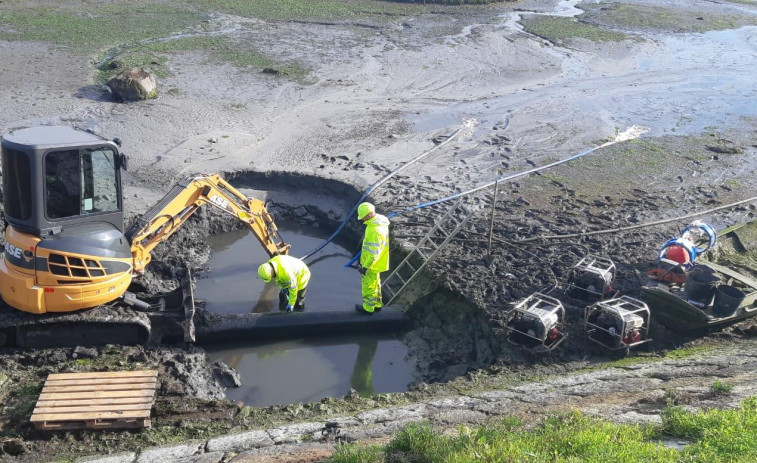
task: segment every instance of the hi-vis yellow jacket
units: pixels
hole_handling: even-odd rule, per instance
[[[362,246],[360,261],[361,266],[372,272],[383,272],[389,270],[389,220],[383,215],[377,214],[366,223],[366,228]]]
[[[297,297],[298,291],[306,288],[310,278],[311,274],[306,264],[301,259],[286,255],[277,255],[268,261],[273,264],[275,271],[274,281],[280,288],[288,290],[288,304],[294,305]]]

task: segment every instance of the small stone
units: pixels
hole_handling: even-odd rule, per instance
[[[76,359],[77,358],[95,358],[99,355],[97,349],[93,347],[89,348],[81,346],[76,346],[72,353],[72,357]]]

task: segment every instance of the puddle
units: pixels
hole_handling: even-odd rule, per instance
[[[223,361],[238,372],[242,381],[242,387],[226,390],[228,399],[242,401],[249,406],[263,406],[318,401],[326,397],[343,397],[353,388],[366,397],[377,393],[405,391],[411,379],[412,370],[406,359],[408,349],[398,338],[385,335],[335,336],[327,339],[301,340],[242,346],[214,346],[207,352],[212,361]]]
[[[212,252],[212,256],[208,264],[213,271],[198,277],[195,292],[196,297],[207,301],[206,310],[217,313],[264,313],[278,310],[278,287],[272,283],[266,284],[257,278],[257,267],[268,259],[267,255],[249,230],[245,229],[208,237]],[[311,271],[306,300],[306,311],[348,310],[361,301],[360,286],[360,274],[355,270],[342,267],[354,254],[337,241],[329,244],[313,259],[308,262]],[[292,245],[292,255],[300,256],[316,246],[329,236],[328,231],[286,223],[279,223],[279,229],[284,240]]]

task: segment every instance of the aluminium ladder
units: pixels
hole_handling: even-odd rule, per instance
[[[434,225],[428,233],[420,240],[416,246],[386,278],[382,285],[382,292],[386,301],[386,305],[390,305],[410,282],[431,262],[439,255],[444,247],[454,238],[473,215],[462,205],[462,199],[458,199]],[[438,244],[435,240],[443,240]]]

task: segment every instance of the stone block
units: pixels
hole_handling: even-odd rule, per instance
[[[75,463],[133,463],[136,457],[136,453],[132,452],[122,452],[117,454],[105,455],[101,455],[89,456],[81,457],[75,460]]]
[[[177,460],[173,463],[220,463],[224,457],[224,452],[219,451],[217,452],[213,452],[205,453],[198,455],[184,458]]]
[[[320,430],[324,427],[324,423],[299,423],[291,425],[268,430],[269,435],[273,440],[275,444],[290,443],[297,443],[301,441],[303,435],[307,435]]]
[[[185,458],[198,455],[203,451],[204,442],[191,442],[182,444],[154,447],[145,449],[140,452],[135,463],[158,463],[173,462]]]
[[[207,443],[206,448],[208,452],[220,451],[227,452],[239,452],[245,450],[273,445],[274,443],[267,431],[258,430],[223,436],[211,439]]]

